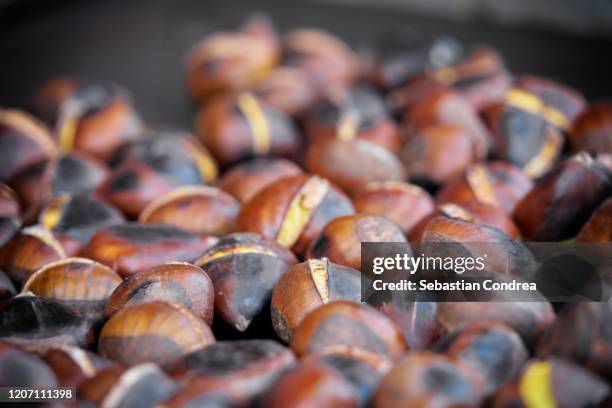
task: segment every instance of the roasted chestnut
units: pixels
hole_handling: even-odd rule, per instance
[[[235,226],[235,221],[241,205],[230,195],[215,187],[201,186],[188,186],[178,188],[160,197],[151,203],[140,213],[139,222],[143,224],[158,224],[171,225],[184,230],[199,234],[216,235],[224,235],[233,231]]]
[[[243,93],[236,95],[220,96],[202,107],[199,112],[196,121],[196,132],[199,138],[212,153],[222,166],[228,166],[245,159],[260,156],[276,156],[293,157],[298,153],[301,147],[301,139],[297,129],[289,117],[271,106],[265,105],[251,93]]]
[[[44,353],[43,359],[54,372],[60,385],[64,387],[77,387],[88,379],[93,377],[100,370],[106,367],[110,364],[107,360],[91,352],[72,346],[62,346],[62,347],[50,349]]]
[[[454,203],[460,205],[474,201],[499,208],[507,214],[512,214],[517,204],[533,187],[534,183],[521,169],[508,163],[500,161],[473,164],[463,173],[445,183],[436,194],[436,202],[441,203]]]
[[[0,246],[1,246],[11,239],[13,235],[17,232],[21,225],[20,212],[20,206],[17,197],[12,189],[3,183],[0,183]]]
[[[175,363],[171,364],[167,369],[175,378],[187,383],[186,387],[174,395],[169,402],[169,406],[182,406],[189,401],[209,395],[219,393],[229,398],[235,406],[244,406],[255,401],[276,379],[285,370],[295,363],[295,358],[291,350],[271,340],[240,340],[236,341],[220,341],[186,355]]]
[[[446,407],[473,406],[480,406],[484,395],[481,381],[477,374],[465,364],[455,359],[445,356],[423,351],[410,353],[398,361],[382,380],[374,396],[372,406],[376,408],[413,408],[428,406]]]
[[[368,305],[347,301],[339,300],[322,305],[306,315],[293,334],[292,338],[291,347],[298,356],[330,349],[360,348],[365,350],[394,358],[402,354],[406,349],[406,344],[402,334],[391,320]]]
[[[299,166],[288,160],[279,158],[257,158],[246,162],[240,163],[226,171],[219,181],[218,187],[231,194],[242,203],[246,203],[261,190],[270,184],[285,177],[299,174],[302,172]]]
[[[277,68],[253,88],[253,93],[266,104],[273,107],[282,112],[293,117],[301,116],[306,111],[317,101],[319,95],[315,89],[310,85],[308,74],[303,70],[295,67],[285,66]]]
[[[119,273],[122,277],[126,277],[160,264],[178,261],[194,261],[207,249],[215,243],[217,239],[196,235],[170,226],[156,225],[145,225],[129,223],[101,228],[94,234],[89,242],[82,250],[82,255],[107,265]]]
[[[126,307],[158,300],[177,304],[187,309],[210,325],[213,319],[214,291],[212,282],[208,275],[198,267],[191,264],[179,262],[174,262],[153,267],[127,278],[116,287],[108,299],[104,313],[107,319],[120,310]]]
[[[21,210],[20,217],[23,223],[28,225],[36,222],[38,214],[41,208],[52,196],[50,180],[51,174],[54,167],[54,161],[43,160],[30,166],[7,181],[7,185],[14,191],[20,204]]]
[[[576,242],[612,242],[612,198],[609,198],[599,205],[592,214],[588,220],[581,229],[576,238]]]
[[[58,386],[58,382],[53,372],[39,357],[34,354],[28,353],[4,341],[0,341],[0,386],[5,387],[20,387],[37,389],[40,388],[54,388]]]
[[[376,302],[373,306],[392,320],[401,331],[410,350],[422,350],[430,348],[438,339],[440,335],[441,329],[436,319],[438,307],[436,302],[425,300],[413,301],[407,296],[400,295],[394,296],[390,299],[384,299],[380,302]]]
[[[533,94],[542,100],[544,104],[559,111],[567,118],[570,123],[574,121],[579,114],[586,108],[586,101],[583,95],[578,91],[569,87],[550,80],[531,75],[522,75],[517,79],[516,84],[517,87]]]
[[[401,229],[387,218],[377,215],[357,214],[338,217],[326,225],[321,232],[312,242],[307,253],[307,258],[328,258],[332,262],[350,267],[357,270],[361,270],[361,244],[365,242],[407,242]]]
[[[403,165],[391,151],[375,143],[366,140],[354,139],[350,140],[333,139],[312,144],[306,152],[306,169],[312,173],[325,177],[348,193],[353,194],[372,182],[401,181],[406,180],[406,171]]]
[[[526,238],[538,241],[559,241],[574,237],[585,223],[597,206],[612,194],[612,171],[586,153],[582,152],[572,157],[563,162],[556,170],[537,182],[534,188],[520,201],[514,212],[514,218],[521,231]]]
[[[273,386],[263,399],[263,406],[274,408],[293,408],[309,406],[320,407],[358,408],[357,395],[353,387],[343,376],[339,371],[321,363],[311,361],[300,363],[283,374]]]
[[[283,246],[291,249],[299,256],[305,253],[311,241],[329,221],[340,216],[355,213],[350,200],[340,191],[326,180],[317,176],[303,175],[298,175],[284,178],[273,183],[262,190],[243,206],[237,220],[237,230],[260,233],[266,239],[274,240]]]
[[[574,151],[586,151],[592,153],[612,153],[612,104],[603,102],[599,102],[590,106],[577,117],[569,133],[569,141],[571,146]]]
[[[274,286],[280,277],[297,261],[291,252],[278,244],[264,240],[257,234],[238,233],[225,236],[214,246],[205,252],[196,262],[211,278],[215,289],[215,307],[220,316],[230,325],[239,331],[244,331],[248,328],[254,317],[260,314],[271,297]]]
[[[212,95],[224,92],[241,90],[251,86],[263,80],[277,64],[280,56],[280,44],[274,29],[268,19],[261,15],[257,15],[248,19],[239,30],[211,34],[205,38],[191,50],[187,58],[186,67],[186,81],[190,92],[195,99],[204,100]]]
[[[161,365],[169,363],[191,352],[214,342],[215,338],[209,327],[200,319],[184,308],[175,304],[162,301],[154,301],[124,308],[120,310],[109,319],[102,328],[98,343],[98,352],[103,356],[115,361],[130,365],[134,365],[144,362],[153,362]]]
[[[344,299],[359,302],[361,293],[361,275],[357,270],[332,263],[327,258],[321,259],[310,259],[305,262],[292,266],[281,276],[274,288],[271,305],[271,314],[274,330],[283,341],[290,343],[293,332],[299,325],[307,314],[321,305],[332,301]]]
[[[105,165],[89,157],[74,152],[69,154],[63,155],[51,166],[49,178],[50,178],[50,187],[52,196],[57,196],[65,194],[72,195],[76,195],[89,194],[95,191],[109,176],[109,171]]]

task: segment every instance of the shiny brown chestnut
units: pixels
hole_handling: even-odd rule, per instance
[[[74,80],[63,80],[73,82],[63,87],[56,86],[56,82],[51,82],[41,90],[43,97],[37,99],[43,103],[39,108],[49,119],[49,123],[54,129],[55,138],[61,152],[66,153],[73,151],[81,152],[104,161],[108,159],[115,148],[123,142],[137,138],[143,127],[142,122],[132,103],[130,94],[124,89],[112,83],[87,83]]]
[[[211,101],[200,109],[196,121],[196,133],[201,141],[212,153],[222,166],[228,166],[245,159],[260,156],[273,156],[294,157],[299,151],[301,147],[301,139],[297,128],[287,115],[264,103],[251,93],[241,93],[237,95],[220,96]]]
[[[339,139],[331,139],[311,144],[306,153],[306,169],[312,173],[325,177],[349,194],[353,194],[373,182],[396,181],[400,182],[406,180],[406,170],[398,158],[389,150],[375,143],[366,140],[354,139],[345,140]]]
[[[256,158],[236,165],[227,170],[219,180],[218,187],[232,195],[242,203],[246,203],[262,189],[276,181],[288,176],[296,175],[302,173],[300,167],[295,163],[285,159],[279,158]]]
[[[107,266],[88,259],[72,257],[49,263],[31,274],[23,286],[22,292],[30,292],[35,295],[56,301],[67,307],[76,314],[90,320],[96,324],[100,323],[103,319],[103,311],[109,296],[122,280],[120,276]]]
[[[94,353],[77,347],[69,346],[64,346],[57,348],[53,348],[46,351],[42,357],[45,362],[52,369],[56,376],[60,385],[64,387],[78,387],[84,382],[91,378],[100,370],[110,365],[110,362]]]
[[[484,397],[481,381],[477,374],[470,368],[456,359],[445,356],[423,351],[410,353],[398,361],[382,380],[374,396],[372,406],[376,408],[414,408],[426,406],[453,407],[471,407],[480,406]]]
[[[159,300],[173,303],[182,306],[211,325],[213,319],[214,291],[212,281],[204,271],[195,265],[179,262],[174,262],[153,267],[127,278],[117,286],[108,298],[104,312],[105,317],[109,318],[123,308],[135,305]]]
[[[507,214],[511,214],[520,200],[533,188],[534,182],[519,168],[511,164],[500,161],[473,164],[463,173],[446,182],[436,194],[436,202],[441,203],[454,203],[460,205],[470,202],[477,202],[499,208]]]
[[[311,361],[300,363],[282,375],[266,395],[263,400],[263,406],[274,408],[293,408],[309,406],[320,407],[358,408],[358,397],[353,387],[338,370],[318,362]]]
[[[401,151],[400,156],[407,170],[410,179],[414,182],[428,186],[440,185],[458,174],[462,173],[475,159],[475,150],[471,136],[458,126],[449,124],[441,124],[429,126],[420,131],[410,132]]]
[[[321,259],[310,259],[305,262],[292,266],[281,276],[274,288],[271,304],[271,316],[274,329],[277,335],[288,344],[291,340],[292,334],[307,314],[321,305],[337,300],[344,299],[359,302],[361,294],[361,277],[360,272],[354,269],[335,264],[325,258]]]
[[[30,274],[39,268],[49,263],[60,259],[66,256],[64,249],[49,230],[41,226],[33,226],[25,228],[18,233],[5,245],[0,250],[0,267],[11,279],[20,288]]]
[[[249,327],[253,319],[263,311],[271,296],[274,286],[280,277],[293,265],[297,262],[295,256],[287,249],[273,242],[267,241],[256,234],[238,233],[225,236],[214,246],[205,252],[195,263],[199,266],[211,277],[215,290],[215,308],[220,317],[235,329],[242,332]]]
[[[241,28],[237,30],[211,34],[195,45],[188,55],[186,65],[186,80],[188,89],[195,99],[202,100],[219,93],[243,90],[263,80],[273,69],[277,64],[280,57],[280,42],[270,21],[264,15],[257,15],[249,18]]]
[[[557,359],[548,359],[542,361],[532,360],[524,367],[519,377],[514,381],[500,390],[491,401],[491,407],[498,408],[521,408],[541,406],[552,406],[562,408],[568,408],[600,406],[607,406],[605,402],[610,396],[610,387],[605,381],[580,367],[576,365]]]
[[[565,85],[543,78],[532,75],[523,75],[516,79],[516,86],[539,97],[546,105],[554,108],[560,112],[572,123],[576,118],[586,107],[587,103],[583,95],[578,91]]]
[[[37,355],[24,351],[17,347],[4,341],[0,341],[0,386],[5,387],[20,387],[37,389],[40,388],[53,388],[58,386],[58,382],[53,372]]]
[[[178,261],[194,261],[207,249],[215,243],[217,239],[192,234],[174,227],[161,225],[146,225],[130,223],[101,228],[97,231],[82,251],[83,256],[107,265],[112,268],[124,278],[160,264]]]
[[[235,227],[235,220],[241,206],[236,199],[218,188],[206,186],[187,186],[178,188],[160,197],[148,205],[139,215],[139,223],[146,224],[156,224],[171,225],[196,234],[219,235],[224,235],[233,231]]]
[[[313,105],[317,101],[318,97],[317,91],[310,85],[308,74],[304,70],[294,67],[286,66],[282,66],[277,68],[272,72],[262,81],[255,86],[252,90],[255,95],[266,104],[292,117],[299,117]]]
[[[469,365],[477,375],[481,376],[485,394],[490,395],[518,375],[529,356],[528,352],[519,335],[514,331],[503,324],[494,322],[485,324],[476,323],[467,326],[460,331],[449,335],[438,343],[435,348],[437,352],[442,352],[448,356],[459,359]]]
[[[411,184],[399,182],[375,182],[367,185],[353,196],[353,204],[357,212],[367,214],[371,214],[384,216],[395,223],[405,234],[409,231],[420,221],[426,216],[435,210],[434,202],[429,194],[423,189],[418,186]]]
[[[147,303],[139,304],[121,309],[106,322],[101,331],[98,343],[98,351],[101,355],[110,359],[130,366],[145,362],[153,362],[160,365],[169,363],[191,352],[214,342],[215,338],[209,327],[199,318],[181,306],[163,301],[153,301]]]
[[[182,406],[193,400],[216,394],[222,394],[236,406],[244,406],[252,403],[287,369],[295,363],[295,358],[291,350],[272,340],[254,339],[252,340],[220,341],[186,355],[174,363],[169,365],[166,371],[171,373],[173,377],[187,384],[183,389],[175,394],[168,403],[169,406]]]
[[[307,175],[297,175],[284,178],[273,183],[262,190],[243,206],[237,220],[237,230],[258,233],[267,239],[274,240],[284,247],[290,248],[299,256],[305,253],[310,243],[328,222],[337,217],[354,213],[353,207],[348,197],[326,180],[317,176]]]
[[[598,153],[612,153],[612,103],[600,102],[590,106],[577,117],[569,133],[568,139],[573,151],[586,151],[593,154]]]
[[[291,346],[295,353],[299,356],[331,349],[361,348],[371,352],[391,357],[396,357],[402,354],[406,349],[406,344],[402,334],[391,320],[368,305],[343,300],[339,300],[322,305],[308,314],[293,333]]]
[[[0,305],[0,339],[28,350],[43,353],[49,349],[68,345],[89,348],[93,345],[95,339],[92,322],[74,313],[66,306],[56,301],[27,294],[22,294]]]
[[[17,196],[11,188],[0,182],[0,246],[1,246],[8,242],[21,226],[20,211],[20,207]]]
[[[304,124],[305,132],[311,144],[332,139],[350,140],[355,139],[363,139],[380,145],[394,152],[398,151],[401,143],[401,136],[397,125],[390,115],[381,97],[373,89],[360,84],[345,91],[339,91],[329,95],[322,101],[313,107],[304,117]]]
[[[612,194],[612,171],[585,152],[576,155],[564,161],[555,171],[536,183],[535,187],[520,201],[514,212],[514,218],[521,231],[526,238],[538,241],[560,241],[574,237],[585,223],[597,206]]]
[[[612,242],[612,198],[609,198],[601,203],[594,211],[586,223],[585,223],[576,237],[576,242],[598,242],[602,243],[607,242]]]
[[[406,239],[401,229],[386,217],[366,214],[357,214],[338,217],[327,224],[316,238],[312,241],[307,253],[307,258],[327,258],[332,262],[350,267],[357,270],[361,270],[361,243],[368,242],[391,242],[406,243]]]
[[[284,64],[303,70],[309,78],[309,84],[321,95],[333,89],[347,88],[355,79],[359,71],[357,59],[352,50],[341,40],[329,33],[321,30],[304,28],[291,31],[283,38],[283,60]]]

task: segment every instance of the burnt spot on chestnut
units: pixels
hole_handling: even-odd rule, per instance
[[[158,300],[177,304],[187,309],[210,325],[213,319],[214,293],[212,281],[204,271],[195,265],[178,262],[174,262],[153,267],[127,278],[117,286],[108,299],[105,310],[105,315],[108,319],[118,311],[126,307]]]
[[[599,102],[590,106],[577,117],[569,133],[569,141],[574,152],[585,151],[593,154],[598,153],[612,153],[612,104],[603,102]]]
[[[323,304],[342,299],[359,302],[361,294],[361,276],[359,271],[350,268],[335,264],[325,259],[311,259],[307,261],[293,266],[281,276],[274,288],[271,304],[271,316],[274,329],[278,336],[288,344],[291,340],[292,334],[308,313]]]
[[[436,319],[438,307],[436,302],[424,300],[414,301],[408,300],[408,297],[396,296],[389,299],[378,302],[374,305],[377,310],[381,312],[394,322],[396,326],[400,329],[410,350],[422,350],[430,348],[440,336],[442,330]]]
[[[107,321],[102,329],[98,343],[98,351],[103,357],[129,365],[133,365],[145,362],[153,362],[161,365],[169,363],[191,352],[214,342],[215,338],[209,327],[201,319],[182,307],[174,304],[161,301],[154,301],[124,308],[120,310]]]
[[[51,195],[58,196],[63,194],[76,195],[93,193],[108,177],[109,172],[105,165],[93,159],[77,153],[72,153],[61,156],[54,165],[51,170],[50,182],[51,186]]]
[[[26,352],[15,346],[4,341],[0,341],[0,386],[5,387],[44,388],[53,388],[58,386],[58,382],[52,370],[36,355]]]
[[[348,197],[326,180],[317,176],[305,175],[298,175],[280,179],[262,190],[243,206],[237,220],[237,230],[258,233],[267,239],[274,240],[284,247],[291,248],[296,254],[301,255],[305,253],[310,243],[328,222],[337,217],[354,213],[354,209]]]
[[[288,268],[297,262],[294,256],[290,251],[275,243],[267,241],[255,234],[238,233],[225,236],[213,247],[204,253],[196,262],[211,278],[215,289],[215,307],[220,317],[237,330],[243,332],[248,328],[254,317],[258,315],[263,311],[271,296],[275,284]]]

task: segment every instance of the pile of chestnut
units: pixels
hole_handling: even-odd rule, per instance
[[[317,29],[298,29],[279,37],[268,20],[256,15],[237,30],[210,34],[191,50],[186,61],[186,86],[199,107],[194,131],[145,126],[126,91],[114,84],[52,79],[34,96],[33,110],[0,109],[0,387],[75,387],[78,399],[59,406],[148,407],[490,407],[567,408],[600,406],[612,402],[612,304],[591,302],[554,305],[548,302],[410,302],[397,298],[373,306],[361,302],[361,242],[443,242],[566,241],[610,243],[612,235],[612,103],[588,103],[578,90],[535,76],[511,74],[495,49],[468,47],[449,37],[386,39],[379,49],[359,54],[333,35]]]

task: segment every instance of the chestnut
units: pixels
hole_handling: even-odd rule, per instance
[[[586,151],[593,154],[598,153],[612,153],[612,103],[600,102],[590,106],[585,110],[576,118],[570,131],[568,139],[573,151]]]
[[[66,258],[45,265],[29,276],[22,288],[22,292],[30,292],[34,295],[54,300],[64,305],[76,314],[91,320],[96,324],[103,320],[103,311],[109,296],[122,280],[113,270],[102,264],[83,258]]]
[[[422,237],[425,230],[430,221],[440,216],[444,216],[450,218],[454,218],[469,222],[475,222],[476,220],[475,215],[458,205],[454,204],[442,204],[435,207],[434,211],[431,212],[423,217],[408,231],[407,237],[410,243],[419,243],[422,241]]]
[[[143,224],[158,224],[171,225],[193,233],[212,235],[224,235],[233,231],[236,218],[240,208],[238,201],[230,195],[215,187],[203,186],[187,186],[178,188],[160,197],[148,205],[139,215],[139,222]]]
[[[405,234],[409,231],[421,220],[426,216],[435,210],[434,203],[430,195],[423,189],[416,185],[400,182],[390,182],[375,182],[367,185],[353,196],[353,204],[357,212],[366,214],[370,214],[384,216],[395,223]]]
[[[311,144],[332,139],[350,140],[355,139],[363,139],[380,145],[394,152],[398,151],[400,144],[400,133],[396,124],[389,114],[382,98],[371,88],[362,85],[353,87],[348,90],[335,92],[316,105],[305,115],[304,122],[305,132]]]
[[[519,168],[511,164],[499,160],[485,163],[476,163],[472,165],[463,173],[450,180],[439,189],[436,195],[436,202],[441,203],[449,203],[462,204],[474,201],[499,208],[507,214],[511,214],[520,200],[533,188],[534,182]]]
[[[529,354],[521,338],[515,331],[500,323],[493,322],[491,323],[476,323],[466,326],[461,330],[451,334],[441,340],[436,346],[436,351],[442,352],[448,356],[461,360],[472,367],[474,372],[481,376],[485,394],[490,395],[518,375],[522,367],[528,359]]]
[[[269,20],[264,15],[257,15],[249,18],[239,30],[211,34],[194,46],[187,56],[186,69],[186,83],[191,94],[195,99],[202,100],[219,93],[242,90],[263,80],[277,64],[280,56],[280,42]]]
[[[280,158],[256,158],[236,165],[227,170],[219,180],[218,187],[232,195],[242,203],[246,203],[261,190],[270,184],[285,177],[296,175],[302,173],[300,167],[294,163],[288,160]]]
[[[161,365],[169,363],[191,352],[214,342],[215,338],[211,330],[203,321],[181,306],[163,301],[153,301],[124,308],[116,313],[106,322],[101,331],[98,343],[98,352],[103,356],[130,366],[145,362],[153,362]]]
[[[586,101],[583,95],[578,91],[569,87],[550,80],[531,75],[521,75],[516,82],[516,86],[521,89],[531,93],[535,95],[542,100],[544,104],[559,111],[567,118],[570,123],[574,121],[579,114],[586,108]]]
[[[260,233],[266,239],[274,240],[284,247],[290,248],[299,256],[305,253],[311,241],[329,221],[340,216],[354,213],[353,207],[348,197],[326,180],[317,176],[313,176],[304,174],[287,177],[279,180],[264,188],[242,207],[237,219],[237,231],[243,231]]]
[[[402,181],[406,180],[406,170],[398,158],[389,150],[375,143],[366,140],[354,139],[350,140],[333,139],[311,144],[306,154],[306,169],[312,173],[325,177],[349,194],[354,194],[371,182]]]
[[[21,226],[20,211],[20,207],[17,196],[11,188],[0,182],[0,246],[1,246],[8,242]]]
[[[238,233],[225,236],[214,246],[205,252],[196,262],[210,277],[215,289],[215,308],[220,317],[238,331],[243,332],[248,328],[254,318],[261,313],[271,296],[275,284],[282,275],[298,261],[290,251],[275,243],[264,240],[258,234]]]
[[[4,272],[0,271],[0,301],[14,297],[17,293],[15,288],[12,282]]]
[[[612,198],[608,198],[596,208],[586,223],[585,223],[576,237],[576,242],[612,242]]]
[[[416,183],[428,186],[434,186],[442,184],[453,177],[463,172],[475,159],[475,150],[472,138],[466,131],[457,125],[447,124],[430,125],[418,132],[410,132],[402,149],[400,156],[407,170],[410,179]]]
[[[5,245],[0,250],[0,267],[11,279],[20,288],[30,274],[39,268],[51,262],[64,258],[66,255],[64,249],[48,229],[40,226],[33,226],[25,228],[18,233]]]
[[[525,366],[517,379],[500,390],[491,401],[491,407],[498,408],[548,406],[553,406],[561,408],[570,408],[604,406],[611,395],[609,385],[601,379],[576,365],[557,359],[550,359],[542,361],[532,360]]]
[[[89,194],[93,192],[102,185],[109,175],[109,170],[104,164],[96,160],[73,151],[72,153],[61,156],[52,166],[50,170],[49,180],[51,193],[52,196],[57,196],[65,194],[72,195],[82,195]]]
[[[187,384],[185,388],[175,394],[169,402],[169,406],[182,406],[191,400],[213,394],[221,394],[230,399],[235,406],[246,406],[256,400],[276,379],[284,371],[295,363],[295,358],[291,350],[272,340],[254,340],[220,341],[188,354],[169,366],[167,370],[174,377]]]
[[[58,386],[58,382],[53,372],[38,356],[24,351],[4,341],[0,341],[0,386],[5,387],[44,388],[53,388]]]
[[[385,299],[372,305],[394,322],[396,326],[400,329],[410,350],[422,350],[430,348],[438,339],[441,332],[441,328],[436,319],[438,307],[436,302],[426,300],[412,301],[405,295],[394,296],[390,299]]]
[[[274,288],[271,304],[271,314],[273,326],[276,333],[282,340],[288,343],[291,341],[292,334],[307,314],[321,305],[336,300],[344,299],[359,302],[361,294],[361,275],[359,271],[330,262],[326,257],[322,259],[310,259],[305,262],[292,266],[281,276]]]
[[[264,397],[263,406],[274,408],[293,408],[310,406],[316,407],[358,408],[357,395],[352,385],[345,379],[341,373],[334,369],[321,363],[310,361],[312,362],[302,362],[283,374]]]
[[[91,405],[103,407],[125,407],[140,406],[147,407],[158,406],[171,396],[179,386],[157,366],[150,363],[145,363],[129,368],[125,368],[117,364],[106,367],[102,369],[92,377],[80,384],[78,388],[78,395],[85,405]]]
[[[76,346],[88,348],[92,346],[94,341],[94,335],[92,323],[86,319],[79,316],[73,312],[66,306],[56,301],[27,294],[22,294],[0,304],[0,340],[20,346],[27,350],[43,353],[48,349],[66,345]]]
[[[361,243],[368,242],[406,242],[406,238],[400,228],[385,217],[376,215],[362,214],[339,216],[327,224],[320,233],[312,242],[307,253],[307,258],[318,258],[327,257],[332,262],[350,267],[357,270],[361,270]]]
[[[296,67],[286,66],[282,66],[277,68],[272,72],[262,81],[255,86],[252,91],[261,101],[292,117],[299,117],[313,105],[317,100],[319,95],[309,82],[309,77],[305,71]]]
[[[104,161],[108,159],[115,148],[123,142],[137,138],[143,127],[142,122],[132,103],[130,94],[124,89],[112,83],[91,83],[69,80],[72,84],[62,87],[57,87],[53,82],[41,90],[45,106],[40,106],[39,109],[51,114],[49,124],[54,127],[54,132],[60,151],[65,154],[74,151],[81,152]]]
[[[368,305],[343,300],[339,300],[322,305],[306,315],[293,334],[292,338],[291,347],[298,356],[330,349],[360,348],[365,350],[394,358],[402,354],[407,348],[402,334],[391,320]]]
[[[33,165],[42,162],[47,162],[57,156],[58,152],[47,128],[37,120],[25,112],[14,110],[0,109],[0,163],[0,181],[5,182]]]
[[[514,218],[521,231],[526,238],[538,241],[559,241],[574,237],[597,206],[612,194],[612,171],[586,153],[582,152],[564,161],[556,170],[537,182],[534,188],[520,201],[514,212]]]
[[[116,287],[108,298],[104,312],[105,317],[109,318],[123,308],[153,301],[165,301],[180,305],[202,319],[210,325],[213,319],[214,291],[212,282],[208,275],[198,267],[191,264],[179,262],[174,262],[153,267],[127,278]]]
[[[72,346],[62,346],[60,347],[47,350],[42,357],[55,374],[60,385],[64,387],[78,387],[88,379],[93,377],[100,370],[111,364],[107,360],[91,352]]]
[[[323,94],[332,89],[340,89],[349,87],[356,77],[359,69],[357,58],[351,49],[340,39],[325,31],[314,29],[304,28],[291,31],[283,38],[283,64],[303,70],[309,78],[308,84],[319,94]]]
[[[450,357],[423,351],[410,353],[400,359],[381,381],[374,396],[372,407],[377,408],[405,408],[430,406],[443,407],[467,407],[480,406],[483,398],[483,392],[481,380],[473,370],[463,363]]]
[[[161,225],[146,225],[131,223],[100,228],[82,250],[83,256],[107,265],[112,268],[124,278],[160,264],[177,261],[195,261],[204,251],[215,243],[217,239],[192,234],[174,227]]]
[[[273,156],[294,157],[299,151],[301,147],[301,138],[295,125],[287,115],[269,105],[266,105],[251,93],[241,93],[237,95],[230,95],[217,97],[201,108],[196,119],[196,133],[200,139],[222,166],[229,166],[245,159],[260,156]]]
[[[55,162],[44,160],[36,163],[30,166],[7,181],[7,185],[13,190],[18,198],[21,210],[20,217],[23,223],[28,225],[36,222],[38,214],[43,206],[52,196],[50,179]]]

